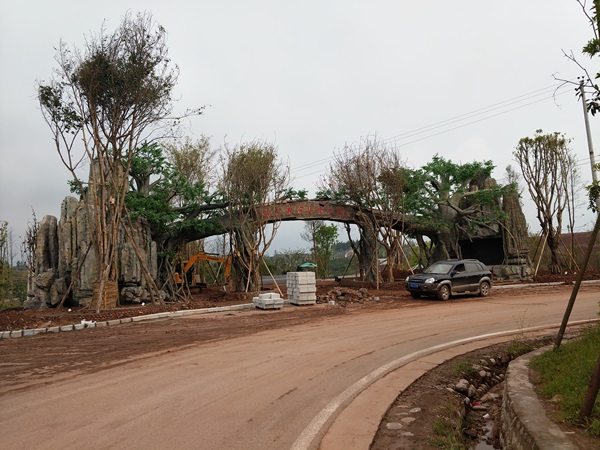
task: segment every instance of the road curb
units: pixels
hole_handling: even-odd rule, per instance
[[[293,445],[291,450],[306,450],[315,447],[316,441],[320,450],[340,450],[346,448],[369,448],[376,433],[382,417],[399,393],[409,387],[418,377],[454,356],[468,352],[467,347],[473,346],[473,349],[486,347],[492,340],[507,341],[513,336],[525,333],[535,333],[558,328],[561,324],[546,324],[515,330],[510,330],[462,339],[420,350],[392,361],[364,377],[333,400],[313,420],[304,430]],[[405,387],[398,390],[396,385],[381,396],[377,410],[369,410],[368,405],[373,403],[372,392],[377,389],[377,384],[391,374],[404,375],[401,373],[422,358],[441,358],[426,368],[421,367],[415,372],[411,372],[407,379],[403,380]],[[600,319],[588,319],[570,322],[569,327],[598,322]],[[360,430],[359,423],[366,423],[368,428]],[[348,412],[353,407],[356,413]],[[340,428],[345,433],[339,433]],[[444,355],[451,355],[444,359]],[[465,351],[456,351],[461,348]]]
[[[11,339],[48,333],[67,332],[97,327],[112,326],[128,323],[175,318],[204,314],[232,311],[242,311],[255,309],[254,303],[219,307],[156,313],[106,321],[91,322],[93,321],[83,321],[77,324],[31,329],[14,330],[0,331],[0,339]]]

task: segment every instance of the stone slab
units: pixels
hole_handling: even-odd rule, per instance
[[[283,299],[261,299],[257,297],[255,297],[254,299],[253,297],[253,302],[256,308],[263,309],[281,309],[283,306]]]

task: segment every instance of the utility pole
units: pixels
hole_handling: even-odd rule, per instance
[[[590,258],[592,253],[595,241],[600,230],[600,197],[596,198],[597,214],[596,222],[590,238],[584,259],[580,269],[577,274],[577,278],[570,297],[567,308],[564,314],[560,329],[554,344],[554,350],[557,351],[561,344],[575,300]],[[581,77],[579,86],[582,102],[584,114],[584,118],[588,143],[589,156],[591,165],[593,182],[597,184],[597,172],[595,166],[595,158],[594,154],[586,104],[584,85],[584,81]],[[600,370],[597,372],[600,374]]]
[[[595,184],[597,181],[597,173],[595,165],[595,159],[593,146],[590,126],[589,121],[588,112],[586,104],[586,99],[585,95],[584,82],[583,78],[580,79],[579,90],[581,95],[584,117],[588,146],[589,156],[591,165],[592,173],[592,180]],[[596,201],[598,207],[598,198]]]

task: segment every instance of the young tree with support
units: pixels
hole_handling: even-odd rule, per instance
[[[87,208],[87,214],[94,231],[91,235],[98,269],[95,297],[97,311],[101,308],[103,298],[109,285],[116,296],[117,270],[117,250],[120,228],[130,224],[123,220],[125,198],[129,185],[128,176],[136,149],[145,141],[150,140],[170,121],[172,110],[172,91],[179,75],[168,56],[165,29],[155,23],[150,14],[127,14],[117,29],[110,35],[103,26],[99,34],[87,37],[85,49],[70,48],[64,43],[60,44],[56,58],[58,65],[50,82],[38,84],[38,97],[43,115],[52,132],[56,149],[63,163],[73,178],[74,187],[81,194]],[[144,273],[156,296],[157,289],[146,268]],[[89,165],[89,178],[82,176],[82,167]]]
[[[363,229],[385,248],[387,257],[387,281],[394,281],[393,270],[400,258],[403,214],[405,210],[405,187],[402,175],[405,165],[398,153],[393,147],[374,136],[363,139],[357,146],[347,146],[339,153],[335,154],[327,175],[319,187],[336,199],[353,204],[359,207],[362,218]],[[378,276],[378,269],[375,267],[370,269]]]
[[[231,148],[225,147],[223,157],[224,173],[221,182],[221,189],[226,199],[229,223],[230,242],[233,248],[236,289],[239,292],[257,292],[260,287],[260,276],[263,256],[275,237],[280,221],[269,222],[269,217],[265,217],[259,212],[259,207],[284,199],[289,189],[289,167],[278,158],[276,146],[270,143],[257,140]]]
[[[563,214],[569,203],[570,194],[569,185],[573,173],[578,171],[575,159],[569,146],[569,141],[563,134],[557,133],[544,134],[541,130],[537,130],[533,138],[527,137],[521,139],[513,154],[520,167],[532,199],[537,209],[537,216],[543,234],[551,254],[550,271],[555,274],[561,272],[560,251],[560,236],[562,229],[562,220]]]

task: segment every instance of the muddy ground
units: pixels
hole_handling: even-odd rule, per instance
[[[94,372],[132,360],[190,345],[244,336],[262,331],[321,320],[342,315],[367,314],[371,312],[398,308],[410,302],[419,302],[419,307],[425,307],[436,300],[413,300],[404,289],[401,283],[381,285],[378,291],[373,286],[345,281],[341,285],[333,281],[319,281],[318,296],[322,302],[312,307],[284,308],[278,311],[234,311],[208,314],[195,321],[162,320],[149,323],[132,323],[65,333],[51,333],[17,339],[0,339],[0,394],[13,390],[26,389],[51,379],[69,379],[80,373]],[[463,411],[462,398],[449,390],[462,376],[456,373],[457,360],[452,360],[427,373],[400,395],[386,416],[373,445],[374,449],[410,448],[421,449],[434,448],[433,422],[449,411]],[[251,299],[241,294],[227,293],[216,286],[193,293],[193,298],[187,303],[156,305],[126,305],[97,314],[93,311],[80,308],[34,311],[10,310],[0,311],[0,330],[8,330],[46,327],[78,323],[82,320],[102,321],[163,311],[203,308],[248,303]],[[481,436],[490,435],[490,446],[495,444],[489,420],[482,420],[483,414],[499,417],[499,402],[497,398],[487,405],[487,410],[480,410],[467,421],[471,424],[466,430],[475,444]],[[421,408],[410,425],[411,439],[398,440],[398,434],[390,433],[386,424],[414,408]],[[568,276],[558,280],[553,277],[537,281],[563,281],[565,285],[557,287],[523,287],[530,293],[559,289],[570,291],[573,278]],[[465,356],[467,361],[478,361],[481,357],[493,355],[497,358],[506,353],[506,348],[496,347]],[[493,292],[494,297],[512,296],[516,291],[498,289]],[[492,391],[501,394],[502,383]],[[477,297],[461,299],[461,301],[477,301]],[[401,442],[411,444],[405,448]],[[273,291],[274,285],[265,288]],[[332,294],[336,300],[331,305]]]

